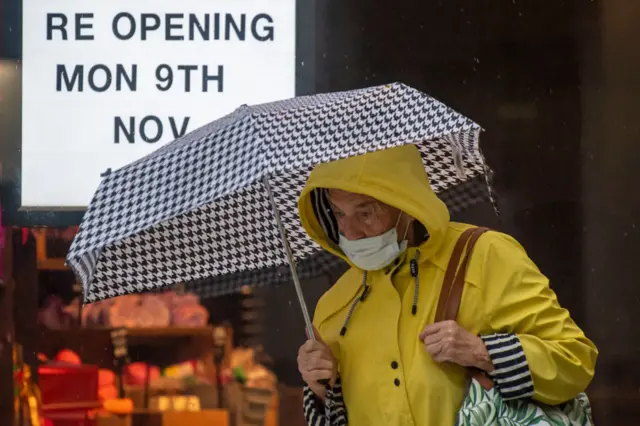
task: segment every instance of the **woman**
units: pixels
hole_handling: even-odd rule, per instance
[[[418,150],[413,144],[319,165],[313,171],[298,201],[301,222],[309,236],[325,249],[349,262],[351,267],[317,303],[314,319],[318,340],[308,340],[300,349],[298,359],[299,370],[308,386],[305,390],[305,414],[309,424],[392,425],[440,426],[453,424],[466,390],[465,367],[474,367],[488,373],[505,399],[530,398],[549,404],[561,404],[585,390],[593,377],[597,350],[558,302],[547,280],[513,238],[497,232],[486,233],[477,241],[468,270],[457,321],[433,322],[445,270],[457,239],[470,225],[450,222],[447,208],[432,190]],[[330,380],[329,390],[318,381],[323,379]]]

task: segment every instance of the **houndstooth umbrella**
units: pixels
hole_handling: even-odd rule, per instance
[[[234,112],[164,146],[153,153],[117,171],[106,173],[88,209],[66,260],[83,283],[86,302],[188,282],[191,289],[206,297],[237,291],[242,285],[264,285],[294,280],[306,321],[310,324],[297,277],[319,273],[333,266],[336,260],[306,236],[297,216],[297,198],[313,166],[320,163],[414,142],[420,149],[434,189],[453,213],[490,196],[485,164],[478,146],[480,126],[416,89],[397,83],[352,91],[303,97],[255,106],[242,106]]]

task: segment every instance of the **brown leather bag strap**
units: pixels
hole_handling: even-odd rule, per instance
[[[436,322],[448,320],[456,320],[460,305],[465,282],[466,274],[473,249],[480,236],[490,230],[487,228],[480,227],[476,228],[470,228],[463,232],[455,246],[445,274],[435,319]],[[494,386],[493,381],[478,369],[469,368],[468,371],[469,376],[477,380],[484,389],[489,390]],[[464,259],[460,260],[464,251]]]
[[[480,236],[487,232],[489,229],[480,227],[475,229],[467,244],[464,257],[453,281],[447,305],[446,306],[444,320],[456,320],[460,305],[465,282],[466,274],[473,249]]]
[[[449,296],[451,292],[460,260],[466,244],[473,234],[476,228],[469,228],[462,233],[453,249],[444,278],[440,294],[435,318],[435,322],[439,322],[445,320],[446,307],[448,303]]]

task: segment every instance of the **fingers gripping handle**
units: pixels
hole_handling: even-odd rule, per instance
[[[307,331],[307,337],[312,340],[318,342],[324,343],[321,337],[316,329],[312,325],[312,332]],[[331,390],[331,381],[330,377],[325,379],[320,379],[316,382],[324,386],[327,390]]]
[[[322,379],[318,380],[318,383],[322,385],[328,390],[331,388],[330,383],[330,379]]]

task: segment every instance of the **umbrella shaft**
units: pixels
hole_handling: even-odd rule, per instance
[[[280,215],[269,181],[269,176],[265,175],[263,179],[275,218],[276,222],[285,250],[288,262],[291,272],[300,307],[302,311],[303,316],[307,330],[307,333],[310,339],[316,340],[313,326],[305,301],[301,285],[297,271],[293,254],[286,235],[286,231],[282,222]]]

